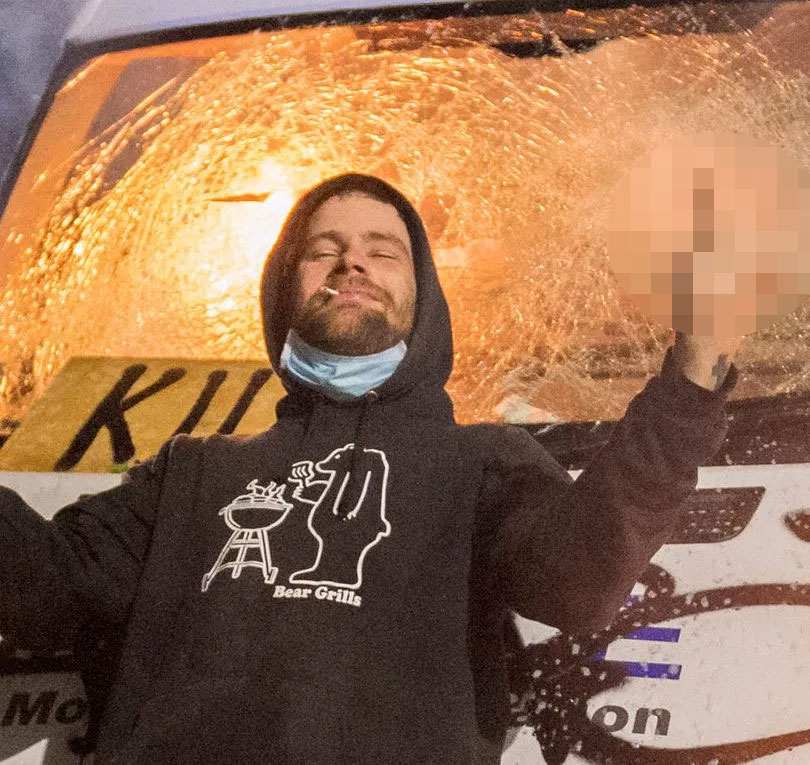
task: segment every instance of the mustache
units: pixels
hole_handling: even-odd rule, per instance
[[[356,290],[367,294],[374,299],[378,300],[389,307],[393,307],[394,303],[393,297],[389,291],[363,277],[354,277],[347,279],[328,279],[323,285],[339,291]],[[324,305],[332,297],[321,292],[315,292],[308,302],[317,301]]]

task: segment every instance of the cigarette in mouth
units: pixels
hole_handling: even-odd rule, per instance
[[[321,290],[332,296],[335,296],[340,294],[338,290],[331,288],[327,286],[323,286],[322,285]]]

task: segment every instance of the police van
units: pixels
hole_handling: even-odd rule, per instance
[[[575,477],[605,442],[630,400],[659,368],[672,332],[641,313],[623,295],[605,257],[605,218],[613,189],[639,156],[682,133],[724,129],[759,136],[810,164],[810,2],[386,2],[370,0],[147,0],[90,0],[72,28],[45,94],[0,193],[0,480],[48,517],[80,495],[114,486],[126,469],[176,433],[256,433],[271,424],[282,387],[267,366],[258,311],[260,267],[296,197],[324,178],[351,170],[382,176],[412,198],[426,225],[453,317],[457,359],[449,387],[459,422],[505,422],[527,428]],[[591,635],[568,635],[517,617],[509,641],[513,720],[503,764],[668,763],[810,763],[810,308],[805,303],[773,325],[746,337],[736,360],[741,375],[728,404],[729,434],[686,503],[682,523],[654,559],[610,629]],[[94,635],[76,649],[43,656],[0,639],[0,763],[59,765],[92,761],[94,726],[111,660],[107,635]]]

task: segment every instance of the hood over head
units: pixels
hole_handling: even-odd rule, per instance
[[[394,374],[377,391],[381,397],[397,396],[416,388],[435,393],[442,392],[452,370],[453,352],[449,310],[440,285],[423,224],[416,210],[403,195],[387,183],[373,176],[350,173],[328,179],[304,194],[292,209],[265,264],[261,285],[261,304],[266,344],[271,362],[290,393],[295,393],[299,386],[294,379],[281,374],[280,356],[289,330],[298,260],[310,219],[317,208],[330,198],[351,193],[362,193],[393,206],[404,222],[410,237],[413,254],[416,286],[416,298],[414,322],[410,336],[406,340],[408,348],[406,355]]]

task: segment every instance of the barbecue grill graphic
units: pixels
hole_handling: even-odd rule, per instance
[[[220,553],[213,567],[202,578],[202,591],[206,592],[212,580],[219,573],[230,569],[232,579],[237,579],[245,567],[256,567],[261,568],[265,584],[273,584],[278,574],[278,568],[272,566],[268,532],[281,524],[293,508],[293,504],[286,501],[283,496],[285,485],[272,482],[266,487],[260,486],[255,478],[247,485],[248,493],[240,495],[218,512],[224,517],[226,525],[234,531]],[[258,557],[247,558],[250,550],[258,552]],[[235,559],[227,559],[235,553]]]

